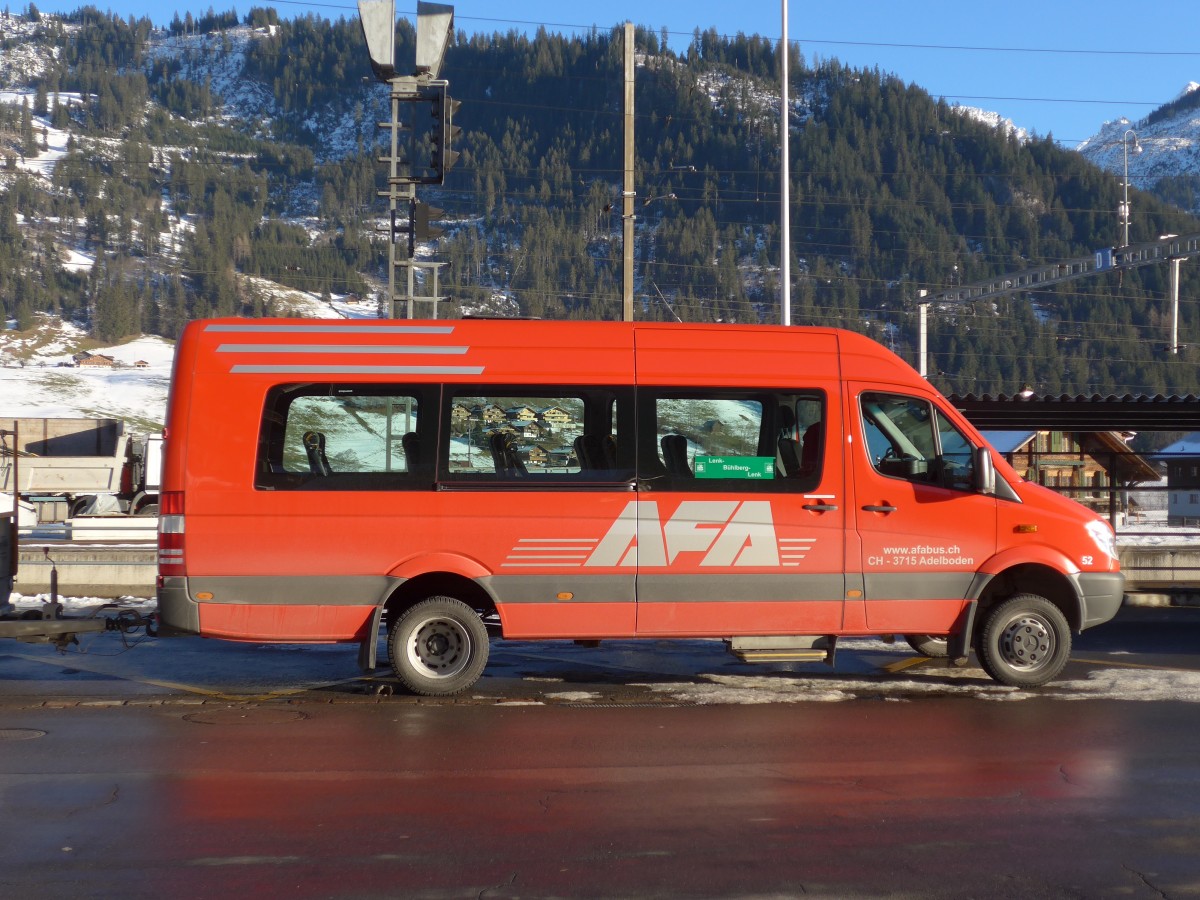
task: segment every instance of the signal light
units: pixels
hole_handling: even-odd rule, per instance
[[[412,208],[412,221],[413,237],[418,240],[432,240],[444,234],[444,228],[431,224],[431,219],[436,219],[444,214],[444,210],[419,202],[415,202]]]
[[[443,184],[446,173],[454,164],[461,154],[451,148],[461,135],[462,129],[453,124],[453,117],[462,103],[448,96],[446,82],[432,84],[431,115],[434,120],[434,125],[430,138],[431,143],[430,166],[434,174],[433,183]]]

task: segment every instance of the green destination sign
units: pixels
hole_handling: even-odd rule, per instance
[[[758,456],[713,456],[697,455],[694,462],[694,473],[697,478],[744,479],[773,479],[775,474],[775,458]]]

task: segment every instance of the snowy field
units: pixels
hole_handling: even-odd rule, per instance
[[[31,332],[17,332],[11,320],[0,334],[0,419],[14,417],[108,417],[125,419],[135,432],[160,430],[164,421],[174,348],[172,341],[156,336],[144,336],[115,345],[97,346],[80,326],[40,314]],[[259,280],[256,286],[276,303],[281,314],[315,318],[376,318],[375,304],[336,296],[332,303],[322,303],[317,296]],[[73,355],[84,351],[114,358],[117,365],[111,368],[83,368],[73,365]]]
[[[142,337],[120,345],[88,347],[88,352],[112,357],[117,364],[110,368],[87,368],[75,366],[71,358],[87,343],[85,333],[79,327],[47,317],[39,317],[37,329],[23,334],[10,330],[0,333],[0,419],[11,417],[69,417],[124,418],[137,430],[159,429],[163,421],[174,349],[172,343],[157,337]]]

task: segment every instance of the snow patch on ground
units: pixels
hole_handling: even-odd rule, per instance
[[[17,157],[16,169],[48,179],[52,177],[55,166],[67,153],[68,134],[51,126],[49,120],[35,114],[32,118],[34,132],[37,138],[39,147],[45,146],[35,155]],[[34,101],[34,92],[0,90],[0,103],[12,105],[20,107],[26,100],[32,108]],[[81,104],[81,94],[62,93],[58,95],[60,104],[73,105]]]
[[[58,597],[59,602],[62,606],[64,614],[76,617],[94,616],[114,607],[133,609],[144,612],[153,612],[156,608],[156,599],[125,596],[117,599],[90,597]],[[27,595],[12,593],[10,599],[11,606],[17,610],[39,610],[51,599],[48,594]]]
[[[86,348],[92,353],[112,357],[118,364],[111,368],[83,368],[72,365],[72,358],[87,342],[86,331],[50,316],[39,316],[36,328],[30,332],[0,331],[0,417],[80,417],[123,418],[148,429],[158,430],[164,421],[174,347],[172,342],[156,336],[144,336],[117,345]]]
[[[950,669],[939,667],[928,669],[928,674],[909,677],[878,676],[843,678],[802,674],[742,675],[704,674],[701,682],[655,683],[638,685],[679,702],[696,705],[741,705],[847,701],[867,695],[885,700],[904,701],[923,695],[961,695],[983,700],[1010,702],[1034,699],[1170,701],[1200,704],[1200,672],[1164,669],[1118,668],[1092,671],[1086,679],[1054,682],[1040,689],[1024,690],[991,682],[980,668]]]

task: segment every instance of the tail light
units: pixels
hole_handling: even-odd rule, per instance
[[[184,559],[185,522],[184,511],[184,492],[163,492],[160,496],[160,508],[158,542],[158,568],[159,576],[181,576],[186,574]]]

